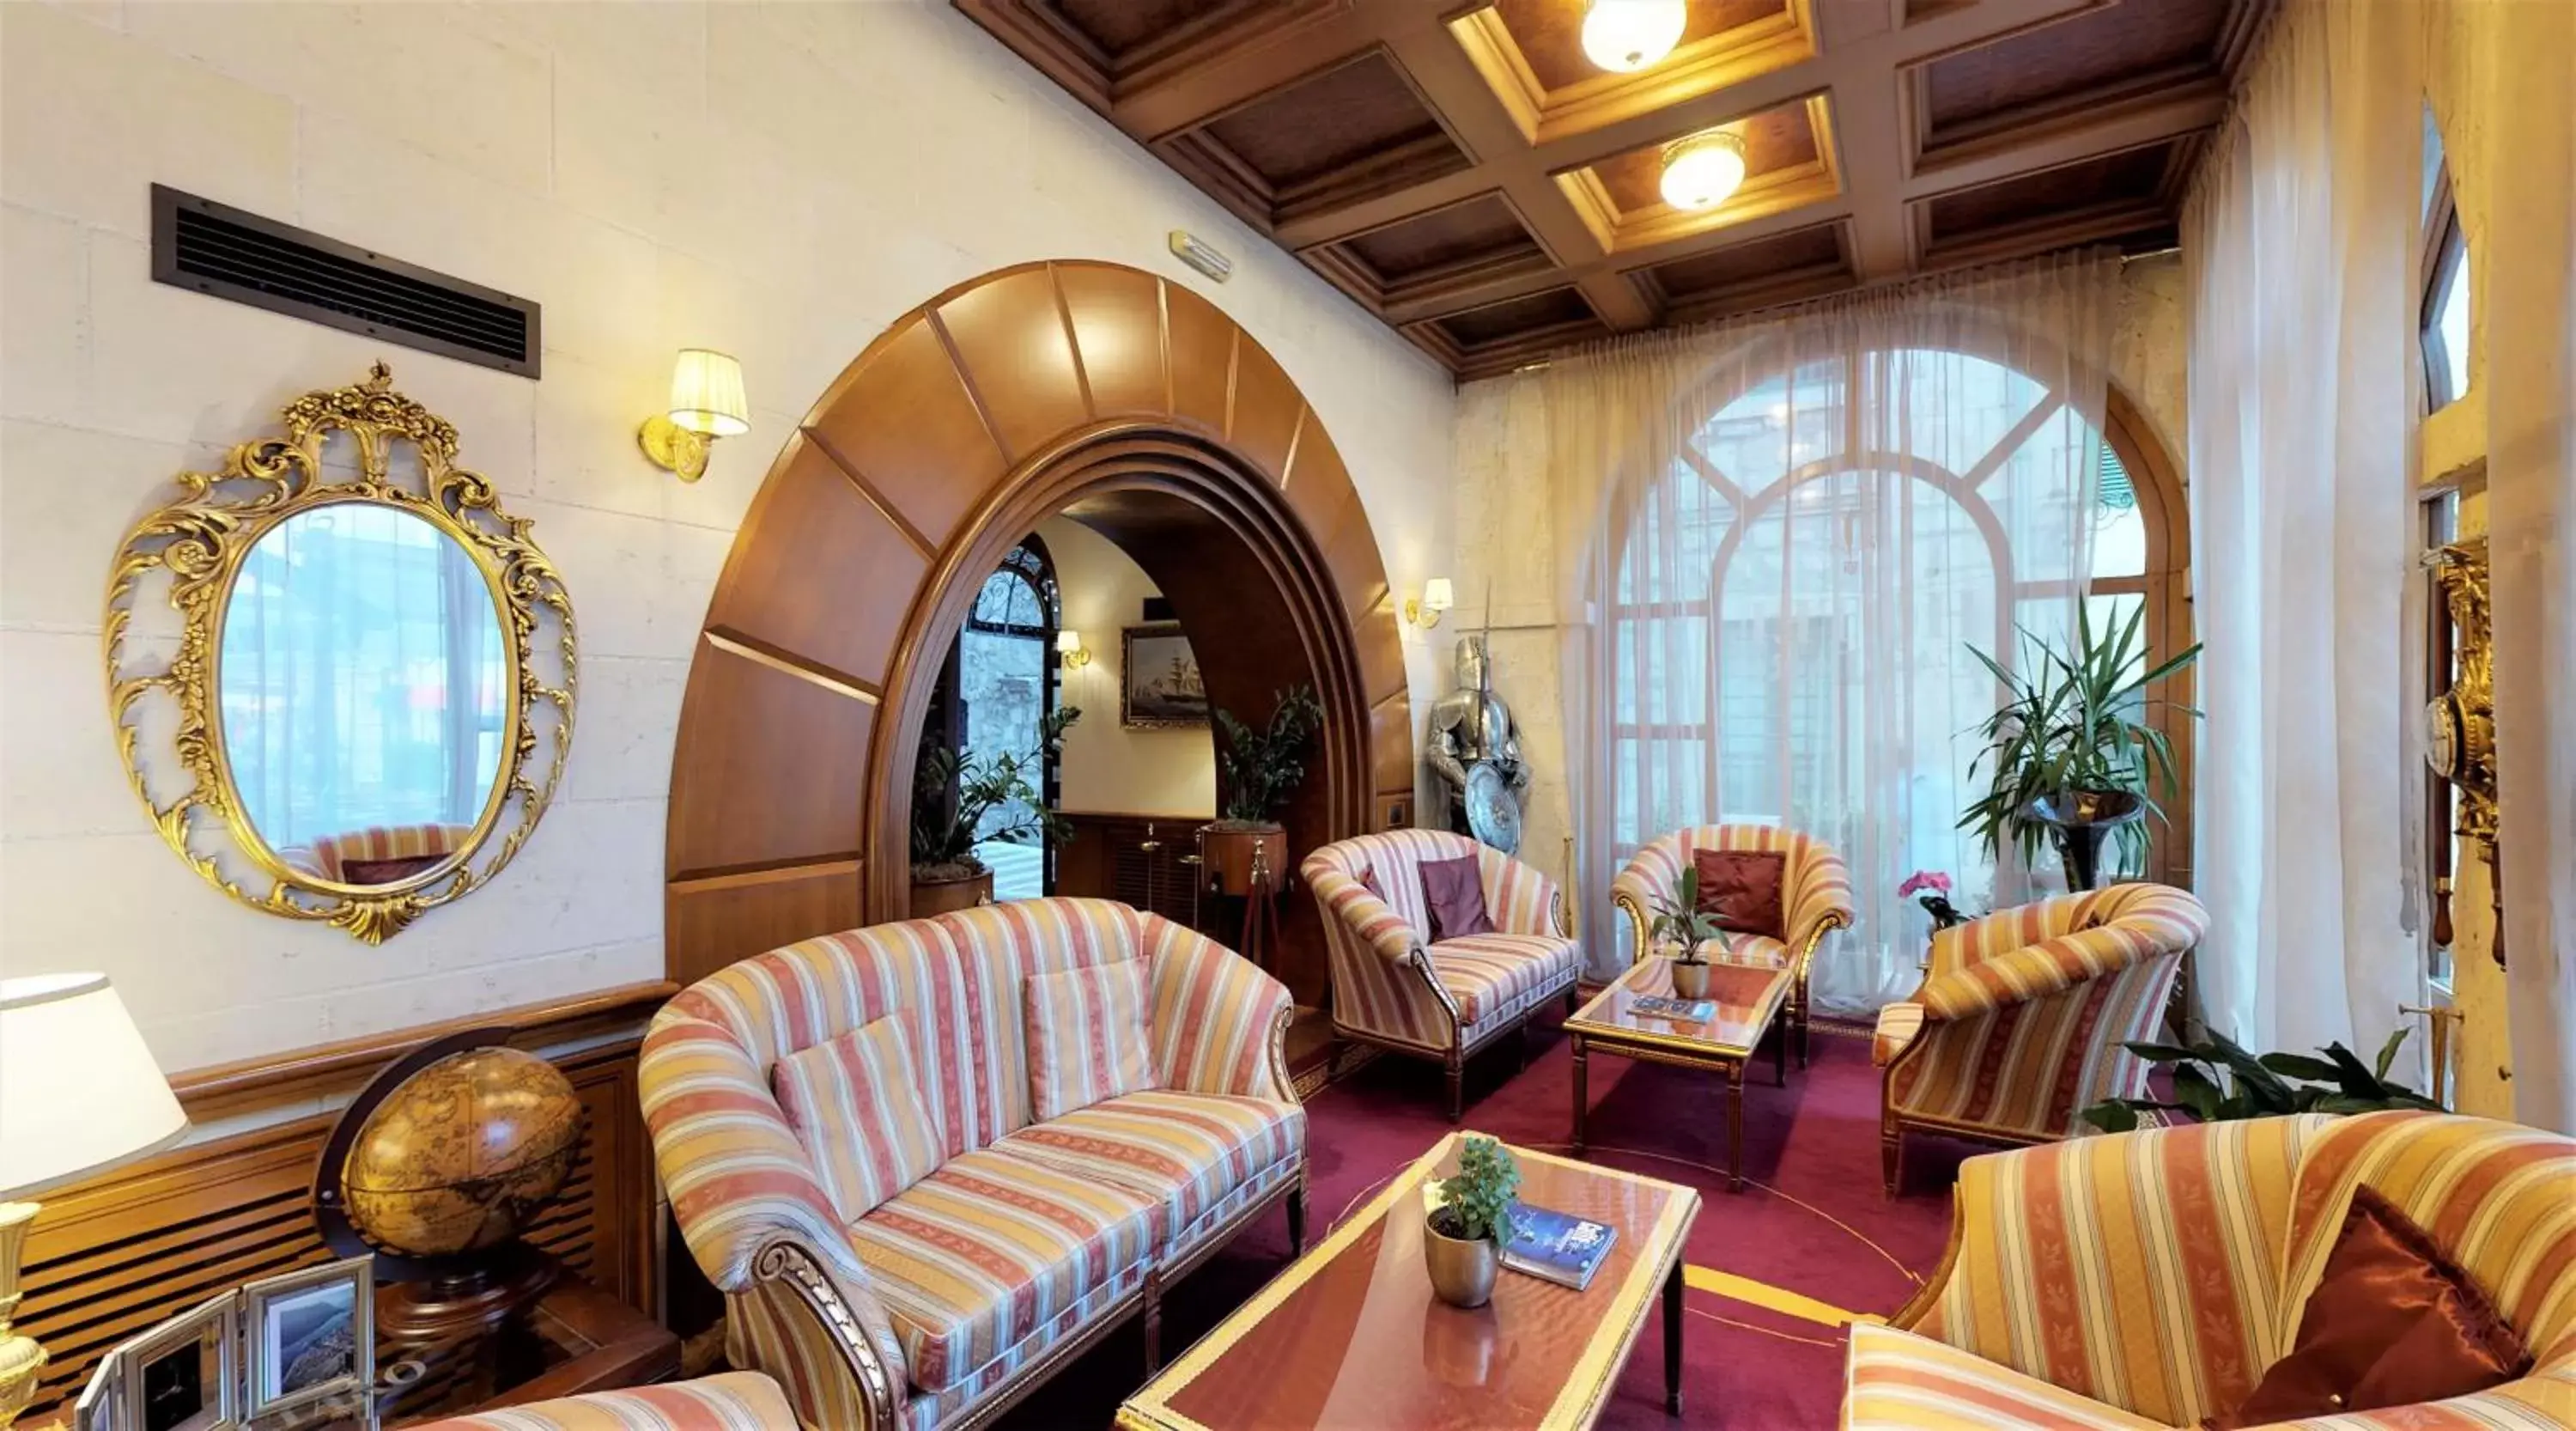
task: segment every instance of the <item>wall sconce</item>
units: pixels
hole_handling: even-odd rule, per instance
[[[1427,629],[1438,625],[1442,615],[1455,605],[1452,580],[1445,577],[1435,577],[1427,580],[1419,599],[1408,598],[1404,607],[1404,615],[1407,622]]]
[[[639,443],[650,460],[688,483],[698,480],[705,472],[712,440],[749,432],[748,406],[739,362],[730,355],[703,349],[681,349],[674,367],[667,413],[648,417],[638,432]]]
[[[1068,670],[1077,670],[1091,663],[1092,655],[1083,645],[1079,630],[1065,629],[1058,632],[1056,638],[1056,647],[1062,666]]]

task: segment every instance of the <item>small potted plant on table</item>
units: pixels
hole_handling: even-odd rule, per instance
[[[1656,899],[1649,936],[1670,962],[1669,976],[1676,997],[1696,1001],[1707,996],[1711,966],[1701,953],[1702,945],[1723,933],[1715,917],[1698,909],[1700,879],[1696,864],[1682,869],[1673,900]]]
[[[1489,1302],[1500,1266],[1501,1249],[1513,1234],[1513,1197],[1521,1177],[1510,1152],[1491,1136],[1474,1135],[1461,1140],[1458,1171],[1440,1183],[1441,1204],[1428,1214],[1424,1239],[1426,1269],[1435,1294],[1445,1303],[1462,1308],[1477,1308]]]
[[[1071,838],[1072,825],[1047,807],[1032,777],[1042,777],[1044,757],[1059,751],[1064,732],[1081,714],[1068,705],[1041,718],[1038,745],[1029,752],[971,756],[946,746],[923,751],[917,766],[910,840],[911,878],[910,914],[916,918],[979,906],[992,900],[992,872],[974,852],[979,842],[990,840],[1022,844]],[[980,828],[989,812],[1016,807],[1015,816],[989,832]]]
[[[1322,722],[1321,704],[1312,686],[1303,684],[1280,693],[1265,729],[1255,730],[1221,707],[1212,713],[1222,735],[1221,768],[1225,795],[1221,818],[1201,827],[1201,854],[1211,890],[1238,897],[1252,893],[1254,865],[1266,852],[1268,880],[1275,885],[1286,875],[1284,831],[1276,816],[1304,777],[1304,750]]]

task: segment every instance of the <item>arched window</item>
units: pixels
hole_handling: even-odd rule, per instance
[[[1824,838],[1843,853],[1856,881],[1895,883],[1916,867],[1953,874],[1963,908],[2020,901],[2032,880],[2010,855],[1999,873],[1959,820],[1982,786],[1977,726],[1998,708],[2000,685],[1976,652],[2018,669],[2024,628],[2062,645],[2071,629],[2076,593],[2090,586],[2103,612],[2147,609],[2151,662],[2189,628],[2171,599],[2185,544],[2173,539],[2163,454],[2143,452],[2124,404],[2098,427],[2047,382],[1975,353],[1897,347],[1808,362],[1729,396],[1683,447],[1673,471],[1637,495],[1616,553],[1609,661],[1615,839],[1625,847],[1695,823],[1782,823]],[[1818,991],[1820,1001],[1864,1006],[1893,995],[1883,986]],[[1922,935],[1885,926],[1854,933],[1878,948]],[[1922,915],[1881,902],[1882,924]]]
[[[2470,385],[2470,278],[2468,245],[2461,225],[2438,125],[2428,103],[2423,116],[2423,244],[2420,272],[2419,332],[2428,410],[2438,410],[2464,395]]]
[[[968,756],[1026,753],[1037,745],[1040,721],[1057,706],[1059,667],[1053,647],[1061,610],[1053,564],[1044,544],[1034,534],[1014,549],[985,581],[959,635],[954,666],[957,673],[955,739]],[[1053,851],[1044,844],[979,843],[976,853],[993,871],[996,899],[1039,897],[1053,887]],[[982,827],[991,830],[1023,822],[1028,812],[1013,805],[987,813]],[[1041,794],[1051,807],[1059,796],[1059,777],[1054,758],[1046,760]]]

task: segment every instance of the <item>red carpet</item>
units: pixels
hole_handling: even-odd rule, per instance
[[[1791,1067],[1787,1088],[1773,1086],[1768,1054],[1757,1061],[1746,1097],[1745,1193],[1726,1193],[1724,1099],[1714,1076],[1594,1055],[1591,1072],[1590,1160],[1699,1187],[1705,1200],[1686,1255],[1689,1264],[1761,1283],[1859,1314],[1892,1314],[1938,1262],[1949,1232],[1949,1185],[1958,1159],[1977,1150],[1909,1139],[1907,1195],[1891,1204],[1880,1193],[1877,1117],[1879,1082],[1865,1039],[1817,1032],[1810,1069]],[[1839,1398],[1844,1337],[1842,1329],[1693,1286],[1686,1294],[1684,1425],[1762,1431],[1833,1427]],[[1310,1240],[1451,1128],[1442,1110],[1437,1066],[1383,1056],[1310,1100]],[[1466,1127],[1524,1145],[1562,1152],[1571,1132],[1571,1059],[1551,1012],[1522,1071],[1507,1045],[1469,1065]],[[1272,1217],[1166,1293],[1165,1348],[1172,1356],[1278,1271],[1286,1252],[1284,1220]],[[1136,1385],[1142,1346],[1131,1328],[1088,1355],[1001,1423],[1015,1429],[1108,1426],[1120,1398]],[[1627,1431],[1675,1426],[1662,1410],[1661,1319],[1653,1313],[1600,1425]]]

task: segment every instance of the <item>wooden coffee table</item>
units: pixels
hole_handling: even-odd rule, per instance
[[[1744,1077],[1754,1050],[1776,1021],[1794,985],[1792,969],[1712,964],[1708,998],[1718,1005],[1713,1016],[1704,1022],[1652,1017],[1636,1012],[1633,1005],[1640,996],[1672,996],[1669,961],[1658,956],[1641,960],[1563,1023],[1571,1042],[1573,1065],[1573,1148],[1579,1156],[1586,1148],[1588,1054],[1596,1049],[1633,1059],[1720,1072],[1727,1080],[1730,1192],[1741,1192]],[[1775,1051],[1777,1080],[1785,1087],[1787,1040],[1784,1034]]]
[[[1579,1292],[1509,1270],[1499,1273],[1490,1304],[1470,1311],[1449,1307],[1433,1297],[1424,1265],[1425,1182],[1454,1170],[1460,1135],[1453,1132],[1120,1407],[1121,1431],[1298,1431],[1328,1427],[1404,1427],[1411,1431],[1572,1431],[1593,1425],[1661,1289],[1668,1412],[1680,1414],[1682,1248],[1701,1201],[1688,1187],[1517,1148],[1522,1201],[1613,1225],[1619,1237],[1589,1288]]]

